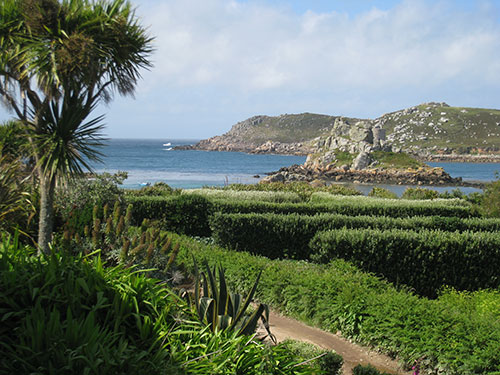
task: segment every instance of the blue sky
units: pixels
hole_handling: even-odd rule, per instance
[[[428,101],[442,101],[458,106],[500,108],[500,0],[479,1],[469,0],[307,0],[301,1],[269,0],[131,0],[137,7],[137,14],[155,37],[154,69],[143,74],[134,98],[117,98],[106,107],[101,107],[95,114],[104,113],[107,135],[114,138],[205,138],[227,132],[234,123],[258,114],[272,115],[307,112],[370,118]],[[0,122],[11,116],[1,107]]]

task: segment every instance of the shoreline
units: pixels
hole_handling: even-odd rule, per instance
[[[415,158],[423,162],[439,162],[462,163],[496,163],[500,164],[500,155],[463,155],[451,154],[449,155],[426,155],[424,156],[420,155],[416,155]]]
[[[439,187],[467,187],[480,189],[484,189],[487,184],[486,182],[464,180],[460,177],[456,178],[452,177],[441,168],[420,168],[415,170],[411,169],[383,169],[377,168],[373,169],[355,170],[348,168],[322,168],[317,166],[313,167],[300,165],[292,165],[271,173],[259,183],[303,181],[310,183],[316,181],[320,181],[324,183],[347,183],[377,185],[405,185]]]

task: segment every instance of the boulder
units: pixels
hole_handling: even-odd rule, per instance
[[[354,159],[352,167],[355,170],[360,170],[364,169],[368,167],[372,161],[371,157],[370,156],[367,152],[362,152]]]
[[[373,144],[373,134],[371,129],[368,125],[363,122],[358,122],[351,128],[349,132],[349,136],[353,142],[364,142],[368,143]]]

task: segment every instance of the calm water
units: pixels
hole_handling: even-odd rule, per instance
[[[201,187],[205,185],[220,186],[230,183],[256,183],[260,179],[253,176],[257,175],[264,177],[266,172],[276,171],[281,167],[305,163],[305,157],[274,155],[254,155],[232,152],[212,152],[188,150],[184,151],[170,149],[176,145],[192,144],[196,142],[192,140],[137,140],[113,139],[101,150],[105,154],[104,165],[100,164],[94,166],[98,172],[128,171],[128,178],[122,187],[129,188],[138,188],[147,183],[164,182],[173,187],[186,188],[192,188]]]
[[[164,182],[174,187],[183,188],[195,188],[207,185],[216,186],[223,186],[229,183],[255,183],[260,180],[254,175],[265,176],[266,172],[276,171],[281,167],[305,163],[305,157],[297,156],[269,155],[255,155],[231,152],[177,151],[170,149],[175,146],[194,143],[194,140],[175,140],[163,139],[153,140],[149,139],[145,140],[113,139],[102,150],[105,155],[103,164],[99,164],[94,166],[98,172],[128,171],[128,178],[124,184],[124,188],[139,188],[147,183]],[[443,167],[452,177],[461,177],[466,180],[492,181],[495,177],[495,172],[500,172],[500,164],[488,163],[481,164],[465,163],[429,163],[429,165]],[[381,185],[401,195],[407,186],[393,185]],[[353,185],[364,193],[368,193],[374,185]],[[472,188],[460,188],[465,192],[480,191]],[[453,190],[454,188],[432,188],[440,191]]]

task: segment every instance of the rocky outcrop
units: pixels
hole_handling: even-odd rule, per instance
[[[482,188],[484,184],[480,183],[462,181],[462,178],[453,178],[441,168],[430,168],[432,167],[413,169],[377,169],[379,168],[358,170],[352,169],[346,166],[338,167],[309,169],[303,165],[294,165],[292,166],[283,168],[260,181],[260,183],[278,182],[301,181],[311,182],[320,180],[326,182],[348,182],[357,183],[380,184],[419,185],[444,186],[469,186]]]
[[[417,158],[425,162],[450,162],[473,163],[500,163],[500,154],[480,155],[471,155],[449,154],[424,154],[422,155],[417,155]]]
[[[212,151],[234,151],[252,153],[268,153],[298,155],[306,155],[313,151],[312,140],[330,129],[336,117],[332,116],[305,113],[296,115],[282,115],[274,117],[268,116],[255,116],[234,125],[227,133],[201,141],[194,145],[175,147],[182,150],[190,149]]]
[[[310,168],[325,167],[333,164],[337,165],[336,154],[342,152],[357,155],[352,164],[352,169],[359,170],[369,167],[373,160],[370,155],[371,152],[380,150],[391,151],[391,145],[387,143],[384,130],[378,125],[374,125],[369,121],[358,121],[354,123],[341,117],[336,119],[334,124],[328,136],[316,139],[314,152],[307,156],[306,166]]]
[[[330,150],[337,150],[357,155],[361,152],[369,153],[378,150],[388,151],[392,146],[392,151],[409,153],[423,157],[428,154],[458,154],[467,156],[473,154],[500,154],[500,110],[475,108],[450,107],[447,103],[431,102],[385,114],[375,119],[363,120],[307,113],[297,114],[286,114],[278,116],[255,116],[234,125],[227,133],[204,140],[195,145],[176,148],[218,151],[236,151],[262,153],[276,153],[302,155],[313,153],[325,158],[324,163],[328,164],[332,157]]]
[[[372,161],[372,159],[369,153],[365,152],[360,152],[356,158],[354,160],[352,165],[352,169],[356,170],[360,170],[365,169],[369,166]]]
[[[286,143],[267,141],[267,142],[255,148],[246,152],[257,154],[276,154],[299,155],[304,155],[312,151],[312,147],[299,142],[297,143]]]

